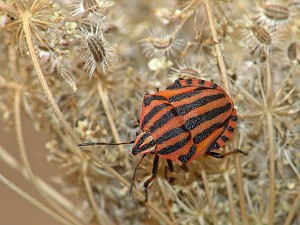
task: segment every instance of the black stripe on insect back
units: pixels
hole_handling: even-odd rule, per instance
[[[179,116],[176,110],[174,109],[176,108],[172,108],[172,109],[165,113],[162,117],[155,121],[153,125],[149,128],[149,131],[152,133],[156,130],[160,128],[165,125],[168,121],[175,117]]]
[[[197,144],[201,142],[210,135],[213,131],[221,126],[221,124],[220,123],[216,123],[214,124],[208,128],[204,130],[198,134],[194,136],[193,141],[196,145]]]
[[[187,162],[195,155],[196,151],[196,145],[193,144],[193,145],[190,149],[188,153],[184,155],[180,155],[178,158],[181,162],[185,163]]]
[[[193,117],[189,119],[185,122],[185,126],[186,126],[188,130],[191,130],[195,128],[201,124],[214,118],[230,110],[232,107],[231,103],[227,103],[226,105],[216,108],[210,111],[208,111],[198,116],[194,117]]]
[[[168,146],[157,152],[158,154],[165,155],[169,154],[181,149],[182,148],[190,141],[191,137],[190,134],[188,137],[182,140],[181,140],[170,146]]]
[[[161,143],[168,140],[173,138],[185,132],[189,133],[190,135],[190,131],[186,129],[185,125],[183,125],[179,127],[176,127],[166,132],[162,135],[156,140],[156,143]]]
[[[142,131],[143,130],[146,124],[160,111],[165,108],[169,106],[173,106],[169,103],[164,103],[159,105],[158,105],[152,108],[150,112],[146,115],[145,116],[142,122],[141,129],[142,127]]]
[[[203,88],[198,88],[194,90],[195,91],[184,93],[178,94],[173,96],[169,98],[169,101],[172,102],[180,101],[187,98],[191,97],[198,94],[202,92]]]
[[[149,96],[145,98],[144,98],[143,102],[144,100],[144,105],[147,106],[149,106],[150,105],[152,101],[157,100],[168,100],[164,97],[159,95],[151,95]]]
[[[217,100],[225,97],[225,94],[221,93],[218,94],[206,96],[196,100],[195,101],[188,104],[184,104],[180,106],[179,105],[176,109],[181,116],[186,114],[195,109],[200,107]]]

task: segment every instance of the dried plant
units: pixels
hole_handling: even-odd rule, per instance
[[[1,53],[8,58],[1,57],[0,88],[0,109],[5,130],[15,129],[20,161],[14,157],[0,144],[0,160],[23,175],[46,201],[40,201],[28,194],[0,172],[1,182],[62,224],[214,224],[276,224],[293,225],[300,224],[299,206],[300,202],[300,119],[300,0],[219,1],[215,0],[155,1],[64,0],[53,2],[49,0],[12,0],[0,3]],[[179,77],[193,77],[211,80],[221,85],[232,98],[237,109],[239,120],[235,136],[222,151],[238,148],[248,153],[248,157],[237,155],[228,159],[218,160],[204,156],[194,161],[187,168],[175,162],[175,172],[166,174],[166,162],[160,160],[158,177],[151,185],[149,192],[149,202],[145,204],[142,185],[151,173],[152,157],[145,158],[138,170],[134,189],[131,198],[127,197],[131,177],[139,158],[130,156],[130,146],[103,146],[81,149],[76,145],[85,141],[116,142],[132,140],[138,128],[136,121],[139,115],[143,95],[166,87]],[[53,180],[62,188],[58,189],[45,178],[37,176],[28,156],[31,152],[24,142],[22,114],[29,116],[36,130],[45,129],[51,134],[45,146],[48,151],[48,160],[58,168]]]

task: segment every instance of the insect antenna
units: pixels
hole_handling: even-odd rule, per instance
[[[85,146],[98,145],[121,145],[128,144],[132,144],[136,141],[130,141],[128,142],[113,143],[97,142],[89,142],[78,144],[77,146],[81,147]]]
[[[137,164],[134,171],[132,178],[130,187],[129,192],[129,197],[130,197],[132,192],[134,183],[135,177],[137,170],[137,169],[141,162],[144,158],[146,155],[147,154],[143,154],[141,158]]]

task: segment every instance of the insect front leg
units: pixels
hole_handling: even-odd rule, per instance
[[[174,172],[174,168],[172,160],[168,159],[167,160],[167,167],[165,167],[165,178],[168,179],[168,170],[172,173]],[[169,180],[170,183],[172,183],[174,179],[172,176]]]
[[[145,202],[149,201],[148,200],[148,187],[151,182],[155,179],[157,173],[158,167],[159,157],[156,153],[153,161],[152,176],[146,180],[144,184],[145,194]]]

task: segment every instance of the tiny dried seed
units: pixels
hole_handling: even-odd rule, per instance
[[[105,56],[105,50],[103,46],[103,41],[101,39],[94,36],[89,36],[87,39],[87,44],[90,51],[95,61],[98,62],[98,63],[103,61]]]
[[[256,25],[251,28],[251,29],[254,35],[261,44],[270,44],[271,42],[271,37],[267,30],[266,31],[263,27]]]
[[[157,49],[165,49],[171,46],[172,42],[173,42],[173,38],[169,37],[167,38],[155,38],[153,41],[153,46]]]
[[[297,59],[297,57],[300,51],[300,45],[299,45],[295,42],[294,42],[290,44],[287,50],[287,54],[289,59],[292,61],[296,59]]]
[[[264,12],[265,16],[272,20],[287,20],[289,17],[290,12],[288,8],[280,5],[270,4],[266,4],[264,7]]]

